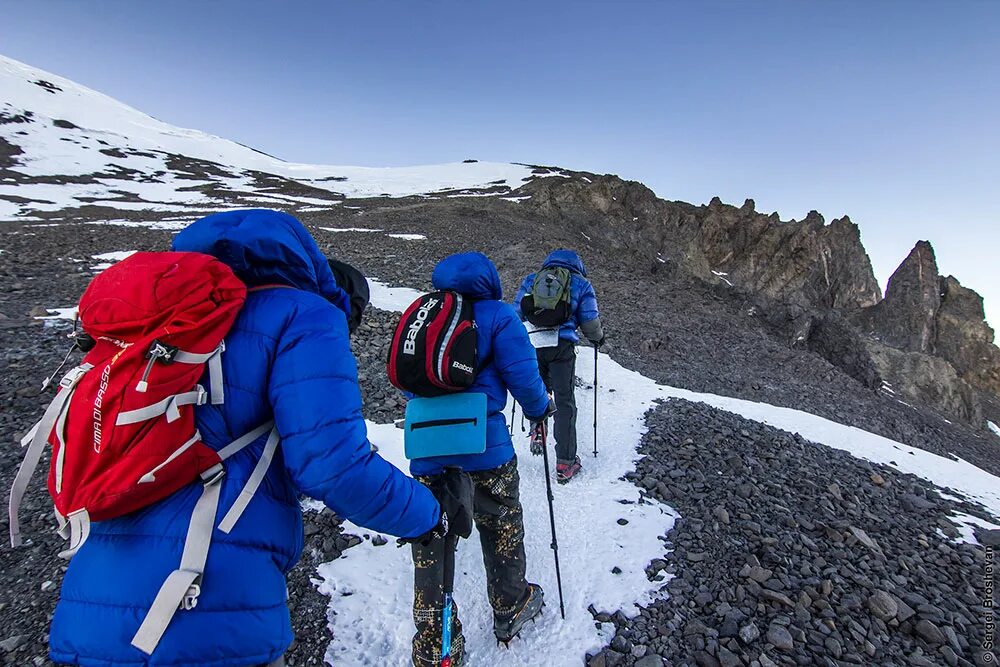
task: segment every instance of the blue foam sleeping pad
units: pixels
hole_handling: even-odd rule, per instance
[[[404,426],[404,446],[406,458],[411,459],[483,453],[486,448],[487,420],[487,395],[477,392],[464,392],[432,398],[412,398],[407,403]]]

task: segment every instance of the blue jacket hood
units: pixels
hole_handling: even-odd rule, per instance
[[[294,216],[268,209],[249,209],[218,213],[199,219],[180,232],[174,239],[172,246],[175,251],[199,252],[212,255],[232,268],[235,274],[250,287],[279,284],[293,287],[323,296],[349,315],[350,309],[347,294],[338,286],[325,257],[305,227]]]
[[[451,255],[441,260],[436,266],[432,275],[432,284],[436,290],[452,290],[477,300],[502,300],[502,286],[499,274],[493,262],[484,254],[477,252],[469,252]]]
[[[585,277],[588,275],[582,261],[575,251],[564,249],[559,249],[550,253],[543,264],[543,268],[552,267],[563,267],[580,274]]]

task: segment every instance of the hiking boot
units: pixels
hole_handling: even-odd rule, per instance
[[[556,478],[558,483],[562,484],[566,484],[575,476],[580,473],[582,469],[582,465],[578,455],[572,463],[568,463],[558,462],[556,466]]]
[[[536,618],[541,612],[544,605],[544,591],[538,584],[529,584],[524,600],[517,605],[512,613],[499,615],[494,612],[494,633],[497,641],[507,644],[518,635],[526,623]]]

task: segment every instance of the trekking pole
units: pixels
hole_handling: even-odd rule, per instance
[[[455,555],[458,539],[457,535],[448,534],[445,538],[444,571],[443,587],[444,601],[442,612],[442,643],[440,667],[451,667],[452,662],[451,655],[452,634],[453,590],[455,574]]]
[[[565,619],[565,615],[558,552],[553,503],[554,499],[551,488],[548,454],[547,455],[546,430],[543,422],[539,427],[542,428],[542,441],[543,459],[545,474],[546,490],[547,494],[552,538],[551,547],[553,549],[561,618]]]
[[[516,401],[512,401],[511,411],[511,415],[509,427],[509,432],[512,437],[514,434],[514,425],[516,409]]]
[[[594,347],[595,352],[594,359],[594,417],[593,421],[594,439],[594,456],[596,459],[598,452],[598,348],[596,344]]]

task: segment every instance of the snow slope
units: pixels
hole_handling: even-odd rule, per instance
[[[50,211],[90,203],[129,210],[192,211],[213,209],[233,201],[204,193],[210,188],[245,197],[261,197],[260,203],[274,203],[270,197],[286,204],[317,207],[335,204],[342,197],[405,196],[446,191],[489,189],[491,194],[508,194],[533,175],[530,166],[482,162],[391,168],[376,168],[311,165],[286,162],[217,136],[169,125],[100,93],[44,71],[0,55],[0,138],[20,149],[12,169],[23,178],[0,180],[0,219],[9,219],[33,210]],[[330,193],[330,199],[259,192],[253,172],[273,175]],[[181,164],[175,156],[212,163]],[[23,203],[4,196],[31,199]]]
[[[586,362],[577,365],[583,385],[577,389],[580,447],[585,473],[576,483],[554,489],[558,533],[567,616],[560,620],[553,567],[541,459],[531,456],[515,418],[515,445],[518,452],[528,560],[528,577],[546,588],[547,612],[505,650],[492,641],[492,615],[486,599],[481,552],[476,536],[460,545],[457,563],[456,597],[465,631],[469,663],[496,666],[535,664],[580,665],[586,653],[603,647],[614,633],[611,624],[595,624],[587,608],[591,603],[600,611],[632,613],[655,595],[664,582],[648,582],[643,568],[667,548],[659,539],[677,517],[671,508],[662,504],[637,504],[638,487],[619,478],[634,468],[638,444],[645,430],[643,415],[659,399],[683,399],[700,402],[801,435],[809,440],[925,478],[955,494],[981,503],[1000,518],[1000,479],[961,460],[949,459],[801,411],[662,385],[617,364],[606,355],[600,355],[600,457],[591,457],[593,434],[586,426],[594,401],[592,366]],[[409,550],[386,544],[374,547],[371,531],[351,526],[347,529],[365,537],[361,545],[319,568],[321,592],[331,596],[331,626],[334,639],[325,657],[330,664],[371,665],[407,665],[411,642],[412,568]],[[401,431],[393,426],[369,423],[370,435],[384,457],[406,471]],[[372,281],[372,305],[385,310],[402,310],[419,292]],[[973,540],[972,525],[994,526],[973,516],[955,516],[964,529],[962,539]]]

